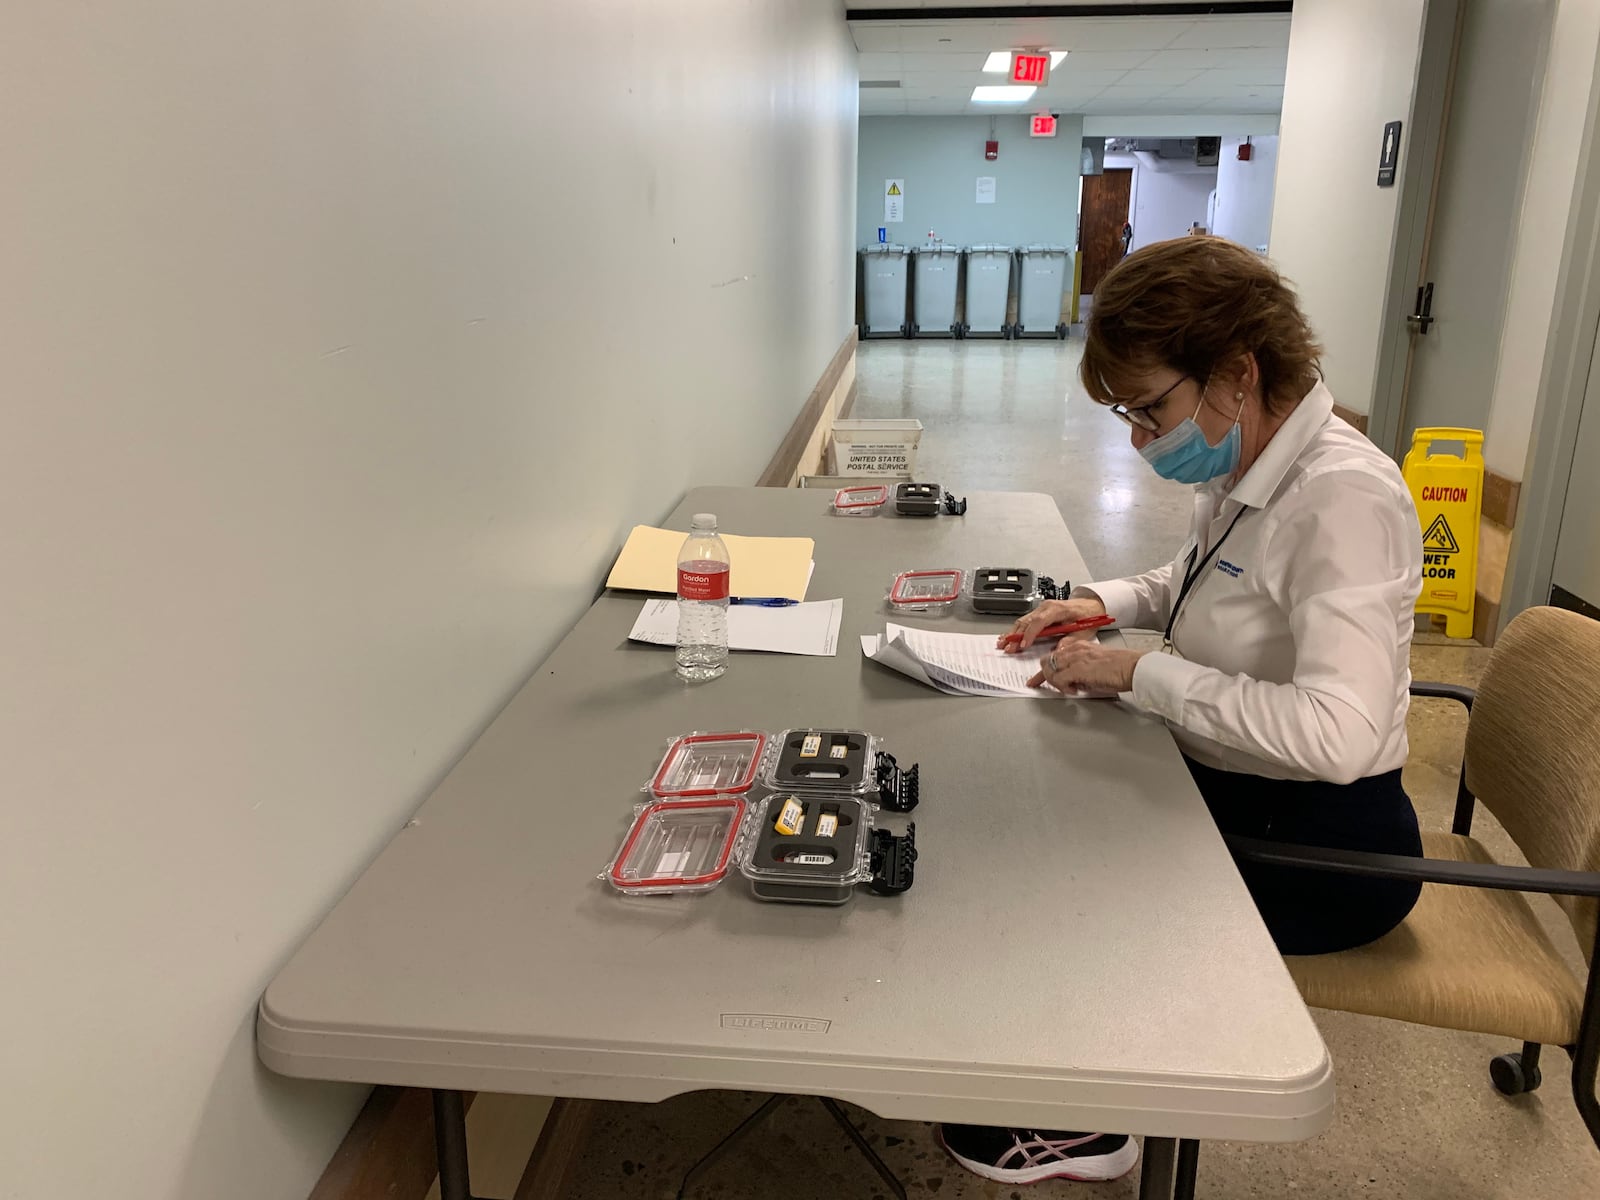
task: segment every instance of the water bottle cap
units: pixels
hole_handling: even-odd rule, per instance
[[[705,513],[694,514],[692,521],[693,528],[702,529],[715,529],[717,524],[717,519],[715,514]]]

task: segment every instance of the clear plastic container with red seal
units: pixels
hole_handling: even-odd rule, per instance
[[[850,900],[861,883],[879,895],[899,895],[913,886],[917,854],[914,822],[900,835],[877,825],[876,806],[859,796],[778,792],[746,804],[742,797],[721,796],[700,800],[657,800],[640,808],[617,855],[602,876],[617,891],[626,896],[655,897],[708,892],[720,885],[734,866],[750,881],[752,893],[759,900],[836,906]]]
[[[876,787],[875,774],[878,746],[873,735],[859,730],[795,728],[785,731],[775,739],[763,770],[763,782],[774,791],[822,791],[845,794],[864,794]]]
[[[765,733],[751,731],[732,732],[695,732],[675,739],[670,745],[649,785],[650,794],[666,799],[746,794],[756,780],[768,743]]]
[[[833,905],[849,902],[857,884],[873,879],[872,837],[875,826],[873,806],[856,797],[777,793],[751,806],[744,852],[739,857],[739,869],[751,883],[752,895],[761,900]]]
[[[690,894],[712,890],[724,880],[743,841],[747,804],[741,796],[714,796],[689,800],[655,800],[638,808],[633,822],[614,860],[606,867],[603,877],[621,894],[633,896]]]
[[[958,569],[909,570],[895,576],[888,594],[888,605],[891,610],[899,612],[946,612],[962,594],[964,583],[964,572]]]
[[[880,484],[844,487],[837,490],[833,500],[833,510],[837,516],[876,516],[886,508],[890,493],[887,485]]]

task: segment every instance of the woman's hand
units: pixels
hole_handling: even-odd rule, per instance
[[[997,639],[997,646],[1009,653],[1017,653],[1033,645],[1040,631],[1050,625],[1105,615],[1106,610],[1102,602],[1096,597],[1083,597],[1074,599],[1045,601],[1036,608],[1016,621],[1010,633]],[[1068,636],[1073,639],[1093,637],[1093,629]],[[1006,641],[1010,634],[1021,634],[1020,641]]]
[[[1135,667],[1145,652],[1103,646],[1097,641],[1077,640],[1069,638],[1061,641],[1053,651],[1044,658],[1040,671],[1027,681],[1029,687],[1039,687],[1046,684],[1064,693],[1088,692],[1105,693],[1124,693],[1132,690]]]

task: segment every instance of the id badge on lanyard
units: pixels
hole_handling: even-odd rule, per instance
[[[1174,653],[1173,634],[1182,606],[1211,562],[1248,508],[1242,506],[1222,535],[1208,550],[1204,557],[1196,562],[1199,550],[1198,544],[1191,550],[1186,562],[1184,575],[1180,589],[1171,607],[1168,623],[1164,632],[1162,649],[1164,653]]]

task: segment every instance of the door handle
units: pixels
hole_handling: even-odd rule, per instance
[[[1425,336],[1436,319],[1431,314],[1434,285],[1431,281],[1418,287],[1414,311],[1405,318],[1407,324],[1414,330]]]

